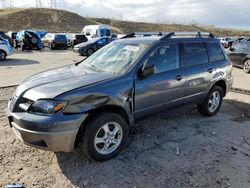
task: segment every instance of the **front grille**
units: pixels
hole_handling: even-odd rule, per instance
[[[11,97],[10,101],[10,105],[9,107],[11,112],[26,112],[26,110],[22,108],[20,108],[20,104],[24,104],[24,105],[29,107],[34,101],[21,97],[19,98],[16,96],[12,96],[14,97]]]

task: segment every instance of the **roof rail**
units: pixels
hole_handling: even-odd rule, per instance
[[[134,32],[130,33],[120,38],[121,39],[130,38],[138,36],[146,37],[151,36],[162,36],[167,34],[169,33],[163,32]]]
[[[215,38],[215,37],[212,33],[206,32],[172,32],[170,33],[169,33],[161,38],[160,40],[170,39],[171,37],[176,36],[194,36],[198,38],[202,38],[202,36],[207,36],[211,38]]]

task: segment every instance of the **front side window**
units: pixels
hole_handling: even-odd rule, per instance
[[[164,45],[155,49],[149,56],[146,60],[145,64],[153,64],[155,67],[155,73],[159,73],[168,71],[180,68],[180,62],[179,49],[179,45],[177,44],[171,44],[167,45]]]
[[[106,72],[110,74],[114,74],[119,75],[124,73],[128,71],[130,67],[132,67],[141,54],[148,48],[148,44],[135,44],[115,43],[110,43],[96,52],[92,55],[80,63],[78,66],[80,68],[92,70],[98,72]]]
[[[203,64],[208,63],[208,56],[206,48],[204,44],[205,43],[184,43],[184,62],[186,67],[190,66]]]
[[[219,44],[217,43],[207,43],[208,52],[209,56],[209,61],[212,62],[221,61],[225,59],[224,55]]]

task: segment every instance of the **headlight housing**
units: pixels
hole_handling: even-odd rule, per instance
[[[41,114],[53,114],[62,111],[66,106],[68,102],[66,101],[49,100],[38,100],[35,102],[29,107],[28,112],[32,113]]]

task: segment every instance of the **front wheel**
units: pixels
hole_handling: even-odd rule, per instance
[[[90,56],[94,53],[94,50],[91,48],[87,50],[87,55]]]
[[[223,90],[222,88],[218,86],[214,86],[210,91],[206,98],[203,102],[204,103],[198,104],[198,111],[202,114],[206,116],[211,116],[216,115],[219,110],[220,109],[223,98]]]
[[[91,158],[98,161],[103,161],[108,160],[114,157],[119,154],[126,144],[128,136],[129,130],[128,125],[124,118],[116,113],[106,112],[107,113],[102,113],[93,119],[87,126],[86,130],[84,134],[84,142],[83,140],[84,149]]]
[[[24,51],[26,49],[24,44],[23,43],[22,41],[20,46],[22,51]]]
[[[243,65],[243,69],[245,71],[243,72],[250,73],[250,60],[246,60]]]
[[[2,50],[0,50],[0,61],[4,61],[6,58],[6,53]]]

